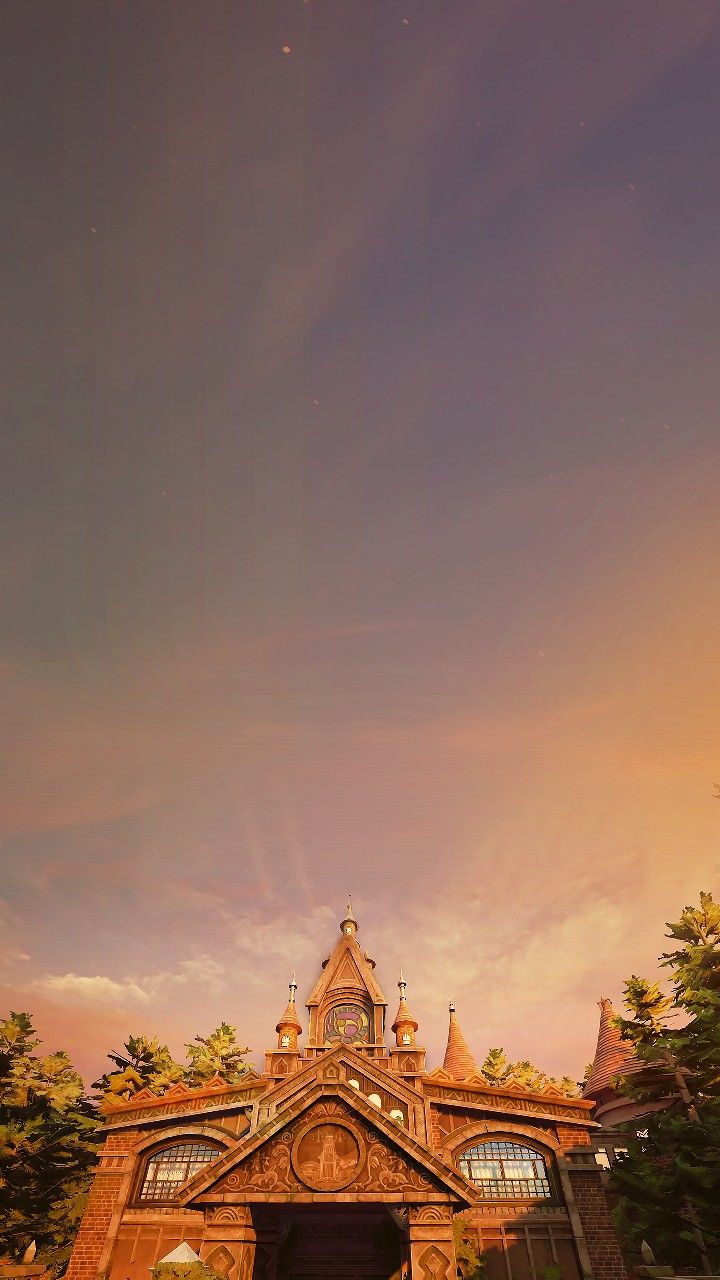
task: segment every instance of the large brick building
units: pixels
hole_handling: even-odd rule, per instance
[[[488,1259],[489,1280],[542,1280],[546,1267],[560,1268],[563,1280],[625,1280],[625,1270],[612,1227],[593,1146],[593,1100],[567,1097],[550,1086],[536,1093],[516,1085],[494,1088],[480,1074],[452,1009],[444,1065],[428,1072],[401,976],[399,1005],[390,1029],[394,1043],[386,1044],[386,1001],[374,975],[374,963],[357,940],[358,925],[349,906],[341,925],[341,934],[307,1000],[309,1024],[304,1050],[293,981],[288,1004],[277,1024],[277,1043],[266,1055],[264,1074],[249,1072],[234,1086],[217,1078],[199,1090],[177,1085],[159,1097],[145,1089],[127,1102],[107,1104],[105,1140],[67,1280],[147,1280],[148,1268],[184,1241],[227,1280],[456,1280],[453,1218],[460,1213]]]

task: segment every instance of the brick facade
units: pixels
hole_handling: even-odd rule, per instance
[[[293,981],[289,1002],[276,1027],[277,1045],[266,1052],[264,1074],[249,1073],[235,1086],[217,1078],[198,1091],[178,1084],[160,1097],[146,1089],[124,1103],[109,1102],[106,1113],[106,1139],[68,1272],[68,1280],[147,1280],[148,1268],[184,1241],[228,1280],[288,1280],[295,1275],[338,1277],[338,1273],[373,1276],[373,1280],[456,1280],[452,1220],[459,1213],[487,1256],[489,1280],[537,1280],[546,1265],[559,1265],[565,1280],[627,1280],[591,1147],[592,1103],[547,1088],[537,1094],[515,1084],[495,1089],[478,1071],[453,1012],[445,1066],[428,1072],[402,978],[392,1046],[385,1045],[386,1002],[373,974],[374,963],[356,942],[357,924],[350,909],[341,924],[341,935],[307,1001],[310,1033],[302,1050]],[[459,1160],[471,1146],[501,1142],[512,1169],[544,1169],[545,1191],[513,1199],[461,1175]],[[205,1161],[150,1201],[143,1191],[148,1159],[183,1143],[205,1148]],[[177,1156],[166,1156],[169,1179]]]
[[[614,1228],[600,1170],[589,1167],[570,1171],[570,1178],[574,1195],[591,1259],[596,1280],[627,1280],[627,1270]]]

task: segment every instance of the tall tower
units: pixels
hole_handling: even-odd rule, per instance
[[[316,1056],[339,1043],[345,1043],[372,1057],[387,1057],[384,1040],[386,1000],[373,975],[375,963],[357,942],[358,923],[349,900],[340,926],[341,936],[323,966],[323,972],[307,1001],[309,1028],[306,1056]]]

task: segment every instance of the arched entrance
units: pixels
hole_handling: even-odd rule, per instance
[[[398,1225],[384,1206],[340,1204],[336,1205],[301,1205],[291,1209],[281,1205],[274,1211],[266,1208],[258,1215],[255,1280],[400,1280],[402,1272],[402,1242]]]

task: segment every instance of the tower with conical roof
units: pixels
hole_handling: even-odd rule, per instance
[[[443,1070],[457,1080],[464,1080],[474,1075],[479,1076],[480,1072],[472,1054],[468,1047],[457,1019],[454,1003],[451,999],[449,1006],[449,1020],[448,1037],[443,1066]]]
[[[323,963],[323,971],[308,999],[309,1027],[306,1055],[312,1057],[339,1043],[347,1044],[372,1057],[385,1056],[387,1052],[384,1042],[386,1000],[374,976],[375,962],[359,944],[357,938],[359,926],[349,899],[344,916],[340,923],[340,937],[330,955]]]
[[[595,1102],[594,1119],[610,1130],[625,1121],[656,1108],[651,1105],[642,1106],[633,1100],[621,1095],[613,1083],[617,1077],[634,1073],[641,1069],[643,1065],[636,1055],[630,1042],[622,1039],[616,1013],[609,998],[603,996],[598,1003],[600,1010],[600,1019],[596,1049],[590,1073],[584,1085],[582,1096]]]
[[[418,1024],[411,1012],[406,999],[407,984],[401,970],[398,984],[400,998],[397,1012],[391,1028],[395,1036],[396,1044],[390,1053],[392,1070],[405,1077],[412,1083],[412,1078],[425,1071],[425,1049],[416,1044],[416,1035]]]
[[[266,1074],[277,1078],[298,1069],[300,1054],[298,1039],[303,1030],[297,1012],[295,1000],[297,984],[294,972],[289,987],[289,997],[287,1005],[276,1026],[278,1038],[277,1047],[266,1052]]]

